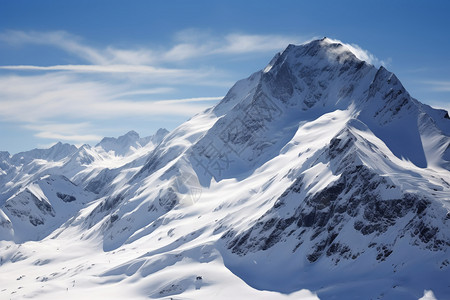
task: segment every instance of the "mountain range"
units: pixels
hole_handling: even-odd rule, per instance
[[[382,66],[378,68],[362,60],[346,45],[327,38],[296,46],[292,44],[276,55],[265,68],[236,83],[218,104],[196,115],[172,131],[160,129],[151,137],[141,138],[134,130],[118,138],[105,138],[94,147],[58,143],[49,149],[37,149],[12,155],[0,151],[0,298],[75,299],[86,297],[101,299],[213,299],[407,299],[448,299],[450,294],[450,119],[448,112],[430,107],[413,98],[395,75]]]

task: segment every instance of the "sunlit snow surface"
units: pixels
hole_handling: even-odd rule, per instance
[[[143,140],[134,131],[116,139],[104,139],[97,147],[84,146],[78,149],[60,143],[47,152],[32,151],[15,156],[0,156],[0,258],[0,299],[152,299],[425,299],[450,299],[449,217],[450,201],[450,121],[443,111],[434,110],[410,97],[396,77],[384,68],[378,69],[357,59],[349,50],[331,40],[325,39],[301,46],[290,46],[274,58],[264,70],[238,82],[218,105],[194,117],[170,133],[162,132]]]

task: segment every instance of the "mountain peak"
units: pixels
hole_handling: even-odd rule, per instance
[[[50,161],[57,161],[65,158],[76,152],[79,149],[74,145],[66,143],[58,142],[51,147],[47,149],[34,149],[29,151],[23,152],[18,153],[12,156],[11,160],[15,162],[27,163],[35,159],[44,159]]]
[[[146,137],[141,137],[136,131],[132,130],[123,135],[119,136],[118,138],[110,137],[105,137],[95,146],[103,148],[106,152],[113,151],[115,155],[124,156],[131,153],[137,149],[141,148],[145,146],[151,141],[155,145],[160,143],[162,139],[166,136],[168,132],[166,129],[160,128],[154,135]]]
[[[164,138],[169,132],[167,129],[163,128],[159,128],[155,134],[153,135],[141,138],[140,141],[141,145],[144,146],[151,142],[154,145],[158,145]]]
[[[135,137],[139,138],[139,134],[135,131],[134,130],[130,130],[130,131],[125,134],[126,135],[120,136],[122,137],[126,136],[131,137]]]
[[[446,279],[450,276],[448,250],[450,243],[450,123],[447,113],[424,105],[412,98],[395,75],[382,67],[378,68],[358,58],[350,46],[327,37],[301,45],[291,45],[274,57],[267,68],[237,82],[215,107],[198,114],[168,134],[164,128],[143,139],[133,130],[117,138],[104,138],[97,147],[84,146],[68,159],[57,163],[31,160],[26,165],[26,157],[51,157],[46,150],[21,154],[19,163],[0,157],[0,238],[18,241],[39,240],[21,247],[3,244],[1,270],[9,274],[2,283],[19,298],[38,294],[47,299],[74,290],[76,279],[76,295],[90,295],[93,285],[84,278],[96,275],[105,290],[114,285],[121,289],[130,281],[119,279],[133,276],[138,285],[146,288],[141,298],[206,298],[227,284],[235,295],[221,295],[224,300],[241,293],[238,285],[243,283],[245,298],[283,297],[302,298],[297,292],[308,288],[323,299],[385,298],[389,299],[420,298],[424,289],[433,290],[440,300],[450,294]],[[55,294],[46,294],[41,287],[47,279],[56,287]],[[67,253],[67,259],[53,260],[47,253]],[[36,274],[50,274],[64,266],[68,270],[47,278]],[[122,293],[140,296],[133,285]],[[53,148],[65,148],[62,143]]]
[[[170,132],[165,128],[159,128],[155,134],[156,136],[160,136],[168,134]]]
[[[140,137],[138,133],[132,130],[117,138],[111,137],[105,137],[95,146],[103,148],[106,152],[113,151],[117,155],[124,155],[130,151],[130,147],[139,148],[140,146],[139,141]]]

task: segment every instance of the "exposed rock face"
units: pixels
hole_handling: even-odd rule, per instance
[[[268,249],[280,242],[285,242],[289,239],[295,240],[296,245],[291,251],[309,252],[306,256],[311,263],[323,256],[334,256],[335,262],[344,259],[356,259],[360,253],[352,249],[360,247],[347,238],[348,232],[341,236],[341,231],[351,223],[354,230],[353,235],[369,235],[373,241],[369,247],[377,247],[378,253],[375,259],[383,260],[392,252],[384,243],[383,235],[389,231],[396,233],[393,243],[388,246],[393,248],[397,240],[404,238],[408,239],[411,245],[423,247],[435,251],[446,251],[450,245],[449,233],[433,225],[433,216],[428,216],[432,201],[420,195],[405,193],[402,198],[385,200],[381,198],[378,192],[380,188],[386,189],[395,188],[384,179],[361,165],[342,173],[341,179],[319,192],[302,199],[305,190],[300,176],[277,200],[272,209],[258,219],[256,223],[243,233],[236,234],[231,231],[222,236],[228,240],[227,245],[232,252],[240,255]],[[302,204],[287,218],[279,217],[286,201],[295,201]],[[314,244],[306,249],[300,248],[305,240],[309,240]],[[446,212],[440,208],[438,217],[442,220],[446,219]]]
[[[74,152],[72,147],[59,144],[51,151],[38,151],[14,157],[0,152],[0,238],[19,241],[66,238],[74,243],[96,241],[109,256],[126,250],[128,260],[101,272],[102,276],[116,276],[110,282],[133,275],[133,280],[142,276],[159,284],[150,295],[157,297],[191,293],[194,288],[218,284],[207,277],[216,272],[192,273],[210,266],[222,266],[229,276],[237,276],[258,291],[274,291],[289,294],[307,287],[325,298],[361,298],[361,291],[369,298],[420,298],[424,289],[431,289],[443,298],[450,294],[446,280],[450,275],[450,263],[447,256],[450,243],[450,122],[447,112],[429,107],[412,98],[396,76],[383,67],[378,68],[358,59],[348,46],[329,39],[322,39],[298,46],[291,45],[275,56],[266,68],[235,84],[220,103],[194,117],[171,132],[160,130],[153,137],[141,138],[134,131],[118,138],[106,138],[95,147],[83,146]],[[17,252],[12,259],[16,261],[27,260]],[[175,279],[167,280],[171,271],[177,274]],[[56,147],[67,154],[53,153]],[[180,264],[185,275],[178,274]],[[184,267],[192,263],[196,268]]]

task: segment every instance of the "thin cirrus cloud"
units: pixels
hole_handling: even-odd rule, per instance
[[[49,132],[45,131],[43,132],[39,132],[34,136],[41,138],[57,140],[64,141],[85,142],[86,141],[97,141],[101,139],[102,137],[98,135],[87,134],[83,135],[62,134],[53,132]]]
[[[419,81],[420,84],[424,85],[424,90],[434,92],[439,94],[444,95],[444,93],[450,92],[450,81],[440,80],[422,80],[424,81]],[[442,100],[434,100],[430,101],[430,104],[434,107],[442,109],[445,109],[446,111],[450,111],[450,102],[446,99]]]
[[[439,81],[427,80],[429,81],[424,81],[423,83],[429,86],[432,91],[441,92],[449,92],[450,90],[450,81]]]
[[[129,100],[136,96],[161,95],[172,92],[175,88],[167,87],[159,87],[147,89],[137,89],[131,84],[115,84],[103,81],[93,80],[86,80],[67,72],[63,73],[58,72],[32,76],[13,76],[0,78],[0,115],[2,119],[27,124],[26,129],[36,131],[34,136],[38,138],[79,143],[98,141],[105,135],[99,126],[104,120],[124,119],[140,117],[150,118],[154,116],[179,117],[189,117],[210,106],[207,101],[217,101],[221,97],[204,97],[200,99],[184,99],[143,101]],[[38,125],[51,121],[56,122],[62,119],[77,122],[81,120],[93,121],[95,125],[73,126],[62,126],[58,123],[43,127]],[[158,81],[165,81],[163,74],[159,74]],[[101,134],[89,134],[94,131]]]
[[[23,126],[23,128],[37,132],[33,135],[40,138],[57,140],[60,141],[71,141],[75,142],[98,141],[103,137],[93,134],[73,134],[73,132],[87,132],[91,129],[92,125],[86,122],[81,123],[54,123],[32,124],[28,124]]]
[[[281,50],[291,43],[301,43],[307,40],[301,37],[278,35],[249,35],[251,34],[233,33],[218,37],[212,37],[212,35],[198,30],[190,29],[178,33],[176,39],[179,43],[161,55],[161,61],[181,61],[201,57],[217,55],[233,55],[251,53],[256,53],[273,52]]]
[[[126,86],[115,85],[94,81],[84,81],[67,74],[50,74],[31,76],[5,76],[0,79],[0,104],[2,108],[0,115],[3,120],[26,122],[39,122],[60,117],[81,119],[79,118],[94,119],[109,119],[122,116],[124,117],[165,115],[190,116],[209,106],[205,102],[218,100],[222,97],[207,97],[183,99],[142,101],[126,100],[127,94],[132,95],[134,91],[126,92]],[[145,93],[152,92],[151,90],[139,91]],[[164,92],[166,88],[159,91]]]
[[[147,97],[165,99],[164,94],[172,92],[176,88],[168,87],[158,87],[142,89],[130,80],[124,82],[105,80],[103,76],[95,75],[86,78],[81,74],[70,72],[47,72],[43,74],[22,76],[13,75],[0,77],[0,116],[3,121],[38,124],[49,121],[57,122],[61,119],[74,121],[98,121],[93,128],[72,128],[67,132],[62,132],[57,125],[51,130],[41,130],[35,137],[46,139],[61,140],[86,143],[96,139],[101,135],[105,135],[106,128],[100,128],[105,120],[111,120],[119,118],[127,118],[161,116],[188,117],[206,108],[207,105],[165,103],[164,101],[144,101]],[[145,75],[145,79],[159,83],[169,81],[173,82],[177,80],[184,81],[182,77],[189,75],[177,73],[175,77],[169,72],[154,72]],[[201,79],[192,74],[190,80]],[[92,132],[94,128],[98,135],[85,134]],[[142,101],[136,101],[136,96]]]
[[[161,77],[173,79],[182,78],[189,78],[199,73],[190,70],[159,68],[151,66],[139,65],[64,65],[44,66],[22,65],[17,65],[15,66],[0,66],[0,69],[30,71],[70,71],[74,72],[97,73],[120,73],[143,74],[150,76],[162,78]]]
[[[94,47],[81,38],[64,31],[45,32],[10,30],[0,32],[0,44],[21,47],[39,45],[61,50],[76,59],[80,64],[63,64],[57,61],[52,65],[4,65],[0,67],[4,74],[0,75],[0,119],[21,124],[22,128],[35,132],[33,136],[48,140],[61,140],[79,143],[100,140],[100,134],[94,134],[92,122],[96,122],[96,133],[103,132],[98,126],[104,120],[112,120],[125,117],[152,117],[191,116],[205,109],[222,98],[217,96],[174,99],[161,96],[178,90],[178,85],[191,86],[211,86],[222,87],[234,81],[227,71],[210,68],[197,68],[195,60],[202,57],[223,56],[231,57],[248,53],[267,53],[282,50],[288,43],[299,43],[305,40],[298,37],[279,35],[255,35],[239,33],[233,33],[220,36],[192,29],[176,33],[172,46],[153,48],[138,46],[125,49],[112,46]],[[151,95],[158,100],[143,101],[142,97]],[[173,67],[182,62],[182,67]],[[7,71],[14,71],[13,75]]]
[[[29,44],[42,45],[58,48],[78,57],[89,63],[102,65],[111,64],[119,62],[127,64],[136,63],[134,64],[147,63],[149,60],[149,54],[139,50],[131,51],[122,51],[109,47],[105,49],[101,50],[95,48],[84,44],[81,38],[64,31],[58,31],[42,32],[30,31],[28,32],[16,30],[8,30],[0,33],[0,41],[11,45],[20,46]]]
[[[172,87],[156,87],[158,88],[144,89],[140,89],[129,91],[128,91],[115,95],[115,98],[119,98],[128,96],[143,95],[165,94],[168,93],[173,92],[176,90]]]
[[[76,36],[63,31],[40,32],[32,31],[27,32],[16,30],[8,30],[0,33],[0,41],[9,44],[19,46],[30,44],[45,45],[61,49],[69,53],[84,59],[89,62],[95,64],[107,64],[110,60],[110,58],[101,53],[92,47],[87,46],[82,43],[80,38]]]
[[[223,53],[232,54],[249,53],[271,51],[275,51],[286,46],[291,43],[296,43],[303,42],[304,39],[286,36],[270,35],[259,35],[237,34],[230,34],[224,37],[226,41],[225,46],[212,52],[215,53]]]
[[[163,93],[169,91],[169,89],[129,91],[127,96],[127,86],[112,85],[95,81],[84,81],[69,74],[62,74],[51,73],[35,76],[5,76],[0,78],[0,118],[3,122],[7,121],[22,124],[23,128],[34,131],[34,136],[43,139],[60,140],[78,143],[83,143],[100,140],[101,134],[91,134],[94,130],[99,133],[103,131],[98,126],[102,121],[126,118],[161,116],[176,116],[189,117],[210,106],[213,101],[217,101],[221,97],[207,97],[188,99],[160,100],[146,101],[127,100],[134,92],[145,93]],[[64,120],[75,123],[62,126],[58,121]],[[92,126],[88,121],[97,121],[96,126]],[[83,126],[76,125],[81,120]]]
[[[175,62],[204,56],[217,55],[230,55],[260,52],[273,52],[281,49],[290,43],[300,43],[307,40],[301,37],[278,35],[254,35],[238,33],[229,34],[217,37],[199,30],[189,29],[176,34],[175,43],[172,47],[156,50],[140,47],[133,49],[121,49],[110,46],[100,49],[89,46],[83,43],[82,39],[64,31],[44,32],[28,32],[11,30],[0,33],[0,41],[13,45],[35,44],[56,47],[76,56],[81,59],[94,65],[112,65],[125,67],[127,65],[156,65],[169,62]],[[62,66],[58,66],[54,70],[58,70]],[[107,71],[109,69],[96,69]],[[22,70],[27,66],[21,66]]]

